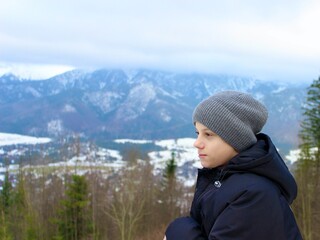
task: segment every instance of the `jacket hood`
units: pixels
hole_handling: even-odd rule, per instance
[[[232,159],[230,161],[228,165],[223,169],[224,173],[241,172],[250,172],[267,178],[274,182],[277,185],[290,205],[296,197],[297,193],[297,186],[294,178],[283,160],[279,154],[271,140],[266,134],[261,133],[257,135],[257,143],[248,149],[240,153]]]

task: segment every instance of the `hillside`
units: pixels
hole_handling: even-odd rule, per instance
[[[71,71],[51,78],[38,81],[22,80],[12,75],[5,75],[0,78],[0,132],[16,133],[42,137],[60,137],[73,133],[77,133],[91,140],[102,143],[106,140],[122,138],[139,139],[169,139],[188,137],[194,137],[194,129],[191,122],[192,111],[200,101],[215,92],[223,90],[238,90],[248,92],[263,102],[269,110],[269,120],[264,129],[280,147],[289,148],[295,147],[298,141],[297,135],[301,118],[301,111],[307,86],[285,84],[280,82],[265,82],[250,78],[244,78],[233,76],[198,74],[185,74],[146,70],[137,70],[131,71],[102,69],[89,72],[78,70]]]

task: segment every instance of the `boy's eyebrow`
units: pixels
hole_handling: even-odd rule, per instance
[[[195,130],[200,131],[208,131],[212,132],[213,131],[207,128],[200,129],[200,130],[195,127]]]

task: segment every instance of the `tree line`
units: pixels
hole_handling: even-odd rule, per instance
[[[15,183],[11,181],[9,173],[7,170],[0,195],[0,240],[112,240],[138,240],[163,239],[165,229],[169,222],[177,216],[188,215],[194,191],[193,187],[186,187],[176,177],[177,168],[175,154],[167,161],[166,166],[161,174],[154,174],[154,169],[148,158],[144,156],[136,149],[131,149],[124,157],[128,165],[120,171],[106,176],[105,172],[96,168],[84,174],[68,169],[62,169],[59,175],[51,173],[44,165],[36,174],[20,167]],[[305,105],[303,106],[304,118],[301,123],[300,140],[300,154],[294,174],[298,185],[298,196],[292,207],[304,239],[309,240],[320,239],[320,203],[317,198],[320,192],[320,77],[309,86]]]
[[[106,172],[97,168],[84,174],[78,174],[81,170],[69,169],[61,169],[61,175],[51,173],[44,165],[35,173],[27,169],[20,168],[14,184],[10,179],[9,170],[6,173],[2,189],[0,193],[0,240],[7,240],[90,240],[96,240],[100,239],[107,240],[139,240],[163,239],[165,228],[172,219],[180,215],[187,215],[192,200],[192,188],[186,187],[176,179],[176,162],[174,153],[168,161],[165,168],[161,174],[154,174],[154,168],[148,159],[141,160],[142,155],[137,149],[131,149],[125,155],[127,166],[120,171],[106,176]]]
[[[295,176],[298,186],[298,196],[293,205],[293,210],[295,214],[303,236],[304,240],[315,240],[320,239],[320,202],[318,198],[320,195],[320,76],[318,79],[314,80],[307,90],[307,96],[305,104],[303,107],[304,117],[301,123],[301,128],[299,136],[301,141],[300,146],[300,154],[295,172]]]

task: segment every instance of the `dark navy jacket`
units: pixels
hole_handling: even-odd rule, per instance
[[[268,136],[264,134],[257,134],[258,142],[250,148],[240,153],[232,159],[226,166],[213,169],[199,169],[195,194],[191,208],[190,217],[184,217],[174,220],[168,227],[166,233],[167,240],[213,240],[215,239],[228,240],[295,240],[302,239],[293,214],[289,206],[293,201],[297,194],[297,187],[293,177]]]

